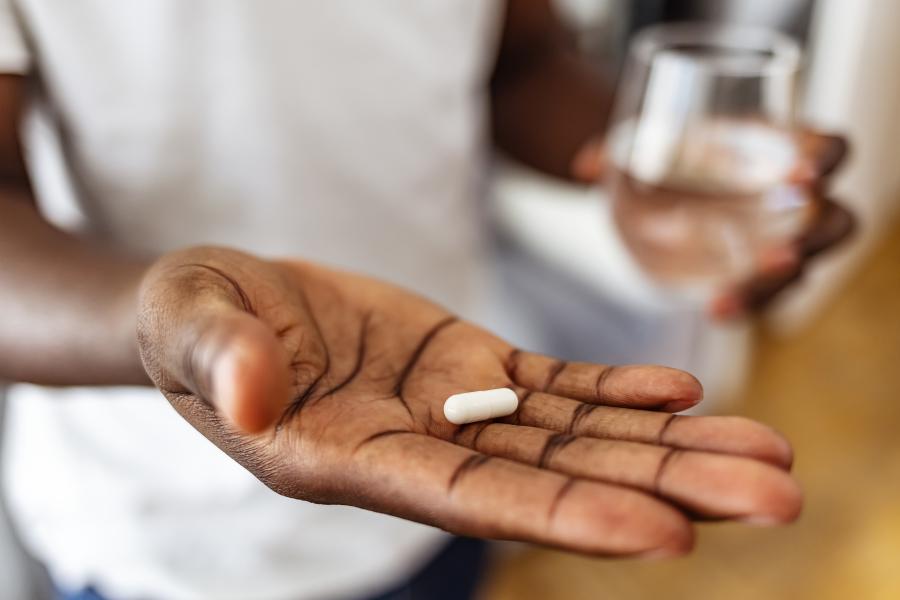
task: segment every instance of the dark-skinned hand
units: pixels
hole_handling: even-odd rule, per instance
[[[715,317],[728,320],[765,309],[781,292],[800,279],[809,262],[821,253],[836,246],[849,237],[855,228],[855,218],[842,204],[831,196],[828,188],[831,177],[843,163],[848,153],[848,144],[843,137],[827,134],[803,127],[794,134],[801,157],[794,170],[794,181],[807,189],[812,200],[811,215],[806,228],[796,238],[781,246],[768,248],[758,261],[756,274],[747,281],[732,288],[724,290],[710,302],[709,311]],[[574,158],[571,172],[576,180],[588,183],[601,182],[605,174],[608,158],[604,140],[597,138],[584,144]]]
[[[148,271],[141,286],[138,338],[146,370],[177,411],[204,435],[279,494],[319,503],[351,505],[430,524],[458,534],[534,542],[594,555],[663,556],[683,553],[692,546],[694,519],[774,524],[792,521],[801,509],[801,494],[789,471],[793,455],[787,441],[767,427],[744,418],[676,416],[702,398],[701,386],[690,374],[663,367],[567,363],[519,349],[412,293],[378,281],[297,261],[269,261],[222,248],[196,248],[165,256]],[[519,410],[511,417],[459,427],[444,420],[443,402],[451,393],[511,386],[521,398]]]

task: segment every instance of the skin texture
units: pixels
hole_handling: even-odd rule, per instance
[[[278,493],[315,502],[349,504],[435,525],[458,534],[530,541],[597,555],[675,555],[690,549],[693,535],[689,517],[771,524],[792,521],[801,509],[801,493],[788,473],[792,450],[783,438],[765,426],[740,418],[678,416],[666,413],[692,407],[702,396],[701,386],[690,374],[663,367],[567,363],[515,349],[495,336],[404,290],[367,278],[296,261],[268,262],[224,248],[196,248],[162,258],[146,275],[140,293],[138,338],[147,371],[175,408],[202,433]],[[509,386],[521,397],[520,410],[511,417],[461,426],[450,425],[442,415],[443,401],[453,393]]]
[[[671,416],[701,399],[700,385],[688,374],[660,367],[569,364],[519,350],[411,293],[373,280],[298,261],[271,262],[223,248],[194,248],[146,262],[89,239],[59,231],[46,223],[35,208],[16,133],[24,101],[25,79],[0,75],[0,257],[0,375],[3,379],[55,385],[154,384],[192,425],[278,493],[315,502],[348,504],[428,523],[462,534],[532,541],[592,554],[628,556],[674,555],[688,550],[692,542],[691,519],[732,519],[761,524],[790,522],[800,512],[800,492],[788,473],[792,452],[784,439],[763,425],[739,418]],[[545,1],[511,2],[496,72],[491,82],[496,142],[506,151],[547,172],[569,177],[573,164],[596,164],[577,153],[602,128],[610,90],[579,62]],[[510,385],[522,398],[519,412],[503,420],[454,427],[442,418],[442,402],[452,393]]]

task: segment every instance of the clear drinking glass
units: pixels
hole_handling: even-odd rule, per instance
[[[638,34],[632,46],[618,94],[610,130],[611,173],[609,179],[613,202],[613,215],[623,241],[646,274],[668,287],[705,294],[749,276],[762,252],[795,236],[811,216],[811,203],[805,189],[795,181],[799,156],[793,133],[794,89],[801,54],[795,42],[775,31],[724,25],[687,23],[653,27]]]

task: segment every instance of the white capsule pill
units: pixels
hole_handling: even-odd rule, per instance
[[[459,425],[510,415],[518,409],[518,398],[515,392],[507,387],[488,390],[463,393],[452,395],[444,403],[444,414],[449,422]]]

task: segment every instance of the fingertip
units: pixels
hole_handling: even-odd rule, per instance
[[[735,455],[758,460],[786,471],[791,469],[794,458],[793,448],[788,440],[780,433],[771,427],[743,416],[700,416],[681,420],[668,429],[667,438],[672,445],[692,448],[696,450]]]
[[[757,506],[753,513],[742,519],[743,523],[755,526],[766,527],[786,525],[794,522],[801,516],[804,496],[799,484],[792,477],[781,471],[781,476],[777,479],[777,483],[770,485],[768,490],[757,497]]]
[[[640,552],[638,556],[645,559],[668,559],[683,556],[691,552],[695,544],[695,529],[686,516],[672,509],[667,516],[658,520],[653,532],[649,534],[652,541],[651,548]]]
[[[701,401],[703,397],[703,387],[697,378],[685,371],[669,367],[653,365],[634,365],[618,367],[615,373],[615,380],[610,378],[609,387],[615,389],[618,397],[628,399],[625,405],[635,407],[639,406],[672,412],[677,412],[688,409]]]
[[[833,247],[852,236],[858,225],[856,216],[839,203],[831,199],[825,199],[821,212],[814,226],[800,239],[799,248],[805,258],[810,258],[821,252]]]
[[[274,424],[287,400],[289,389],[289,381],[286,360],[273,335],[257,322],[241,334],[233,337],[227,349],[220,353],[213,368],[213,393],[216,406],[236,428],[247,433],[260,433]]]
[[[849,141],[845,136],[830,134],[823,134],[822,136],[825,142],[825,148],[820,158],[819,167],[821,176],[827,176],[832,174],[841,165],[847,160],[851,150]]]
[[[786,474],[783,477],[783,484],[775,500],[779,502],[779,508],[772,512],[780,524],[787,524],[795,521],[801,516],[804,500],[804,495],[799,483],[792,477]]]
[[[595,182],[601,178],[604,170],[605,152],[605,147],[603,142],[598,140],[594,140],[585,143],[572,160],[572,174],[575,179],[584,183],[590,183]]]
[[[766,440],[764,436],[760,436],[761,438],[758,449],[757,458],[772,465],[783,469],[788,472],[792,469],[794,461],[794,450],[792,445],[784,435],[772,428],[761,424],[757,424],[768,435]]]
[[[813,166],[815,180],[830,176],[841,165],[845,162],[851,151],[849,140],[845,136],[829,133],[811,128],[802,128],[799,133],[800,146],[805,156],[803,161]]]
[[[663,410],[670,412],[679,412],[692,407],[702,401],[704,394],[703,386],[699,380],[693,375],[685,371],[674,369],[670,369],[671,375],[668,385],[667,395],[672,399],[663,406]]]
[[[663,560],[676,558],[684,556],[693,551],[696,541],[696,535],[693,526],[685,520],[678,527],[672,529],[658,547],[638,554],[637,558],[644,560]]]
[[[721,322],[733,321],[739,318],[745,314],[745,308],[743,300],[737,293],[727,292],[713,299],[708,308],[708,314],[714,319]]]

